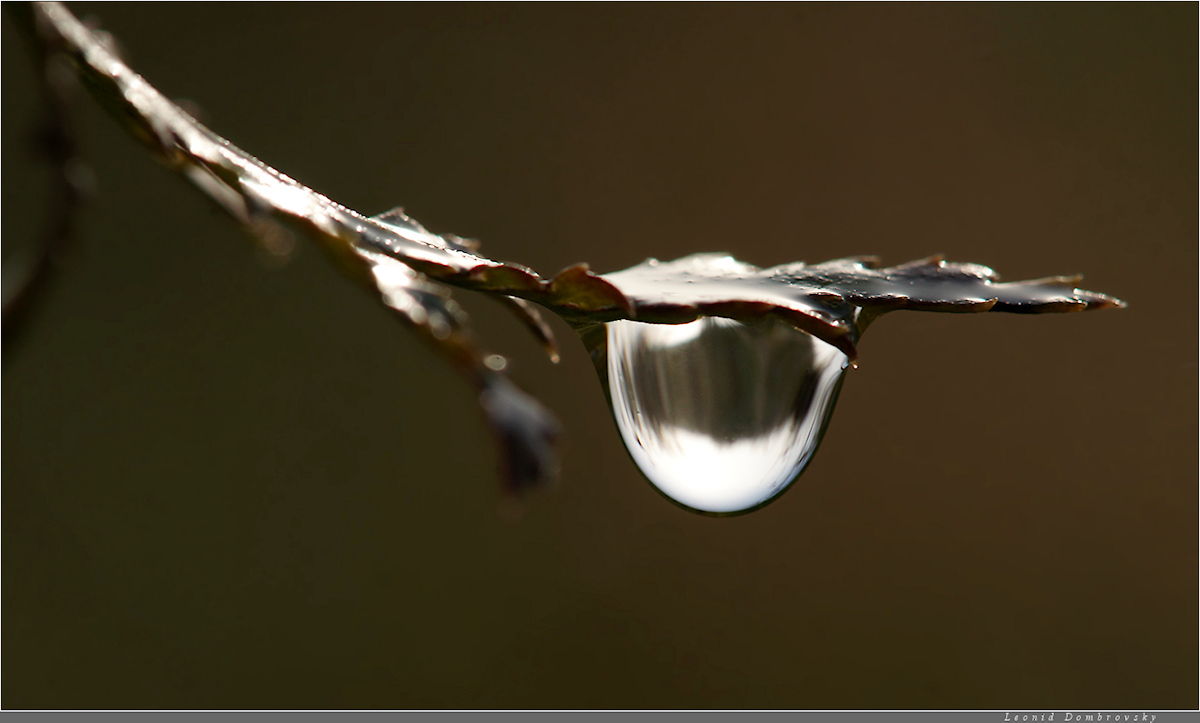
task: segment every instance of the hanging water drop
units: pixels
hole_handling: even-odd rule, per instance
[[[840,350],[785,323],[769,318],[748,323],[715,317],[704,317],[685,324],[655,324],[623,320],[610,322],[583,335],[611,403],[613,414],[627,449],[647,478],[667,497],[688,508],[711,514],[733,514],[759,507],[782,493],[807,465],[822,438],[849,360]]]

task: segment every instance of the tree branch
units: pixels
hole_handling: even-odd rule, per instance
[[[559,426],[540,404],[515,388],[502,374],[503,360],[479,350],[467,328],[465,315],[449,298],[448,285],[483,292],[499,299],[521,317],[555,359],[554,338],[529,301],[549,309],[588,335],[602,322],[624,318],[653,323],[682,323],[704,316],[721,316],[745,321],[772,316],[835,346],[853,360],[862,331],[879,315],[892,310],[1043,313],[1119,307],[1124,303],[1112,297],[1075,288],[1078,276],[1003,283],[989,267],[947,262],[937,257],[881,269],[871,257],[857,257],[810,265],[796,263],[762,269],[720,254],[698,254],[664,264],[652,259],[626,270],[600,276],[581,263],[546,279],[522,265],[495,261],[478,253],[478,244],[453,236],[432,234],[398,209],[370,218],[333,201],[263,163],[206,128],[134,73],[99,35],[85,27],[60,3],[37,3],[27,10],[14,12],[36,42],[68,58],[79,78],[111,115],[155,155],[251,231],[259,235],[275,233],[280,221],[303,230],[329,252],[351,276],[378,293],[384,304],[455,366],[478,389],[485,418],[501,445],[504,476],[514,489],[551,476],[558,463],[553,443]]]
[[[102,36],[82,24],[60,3],[37,3],[12,9],[15,17],[42,53],[67,59],[82,82],[107,111],[158,158],[256,235],[277,232],[280,220],[299,228],[321,243],[353,278],[379,293],[380,299],[412,330],[432,346],[477,389],[485,419],[501,447],[502,475],[512,491],[554,476],[558,465],[555,443],[560,425],[542,405],[516,388],[502,373],[503,364],[475,344],[462,312],[444,287],[430,282],[428,275],[456,285],[508,295],[535,290],[545,296],[551,287],[523,268],[498,263],[472,254],[462,239],[433,235],[398,210],[371,219],[334,202],[264,164],[206,128],[131,70]],[[538,330],[550,353],[555,354],[549,331],[528,305],[511,304],[532,329]],[[51,240],[68,235],[71,214],[55,208]],[[63,202],[76,200],[78,194],[59,192]],[[44,243],[46,259],[57,243]],[[9,331],[9,306],[6,298],[5,331]],[[73,144],[60,142],[72,152]]]

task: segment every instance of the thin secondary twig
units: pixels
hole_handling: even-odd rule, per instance
[[[45,221],[38,236],[31,245],[5,264],[3,272],[3,340],[5,348],[9,349],[51,281],[61,253],[73,239],[78,211],[85,198],[90,172],[80,156],[70,120],[70,102],[76,88],[75,80],[61,52],[61,46],[48,35],[45,23],[34,23],[34,31],[42,41],[35,44],[37,72],[42,102],[41,118],[36,129],[35,149],[49,164],[51,172]]]

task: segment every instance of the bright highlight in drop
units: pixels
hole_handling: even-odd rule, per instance
[[[688,508],[711,514],[730,514],[752,510],[781,494],[807,466],[824,433],[849,359],[832,346],[785,323],[770,319],[749,323],[704,316],[693,322],[678,325],[654,324],[623,320],[606,323],[602,349],[592,350],[624,443],[645,476],[667,497]]]

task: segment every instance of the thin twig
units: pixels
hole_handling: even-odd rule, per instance
[[[485,419],[501,447],[502,476],[513,490],[554,476],[558,465],[555,441],[560,431],[557,421],[541,404],[516,388],[492,362],[495,356],[479,349],[467,328],[465,314],[448,298],[447,288],[430,282],[427,275],[461,286],[507,295],[538,289],[544,297],[551,286],[526,270],[473,255],[458,238],[433,235],[398,211],[370,219],[325,197],[263,163],[206,128],[131,70],[102,36],[83,25],[61,3],[38,3],[13,9],[13,14],[43,53],[66,59],[93,96],[164,164],[176,171],[253,233],[260,234],[280,220],[302,229],[333,254],[353,277],[378,293],[382,302],[453,365],[477,389]],[[57,224],[44,248],[48,260],[56,239],[69,237],[71,215],[56,209]],[[58,143],[66,151],[60,167],[66,170],[74,156],[74,144]],[[58,195],[74,202],[73,185]],[[45,272],[31,275],[33,279],[45,278]],[[9,329],[6,303],[5,332]]]
[[[54,42],[44,23],[33,21],[34,30],[40,41],[33,44],[42,103],[41,118],[37,126],[35,148],[51,169],[47,208],[42,229],[30,247],[5,264],[3,271],[3,342],[7,351],[19,333],[28,326],[26,322],[52,280],[61,255],[74,237],[78,212],[85,199],[90,172],[80,156],[70,120],[70,104],[77,86],[59,43]]]
[[[763,270],[724,255],[699,254],[663,264],[652,259],[624,271],[598,276],[582,263],[546,279],[524,266],[488,259],[462,238],[432,234],[398,209],[371,218],[335,202],[261,162],[203,126],[125,65],[102,38],[82,25],[59,3],[36,3],[26,23],[38,41],[57,48],[71,60],[79,78],[108,111],[159,158],[245,226],[258,233],[279,220],[303,229],[334,255],[351,275],[379,293],[381,300],[456,367],[479,390],[482,409],[503,448],[509,479],[543,478],[555,464],[552,441],[558,425],[536,402],[516,390],[498,370],[503,367],[474,344],[461,311],[449,299],[448,285],[484,292],[507,301],[554,355],[548,330],[528,301],[538,303],[590,334],[600,322],[629,318],[652,323],[686,323],[702,316],[721,316],[744,321],[775,317],[838,348],[853,361],[863,329],[883,312],[899,309],[935,311],[1043,313],[1121,307],[1121,300],[1076,288],[1076,276],[1003,283],[991,269],[975,264],[950,263],[936,257],[880,269],[870,257],[855,257],[811,265],[797,262]]]

